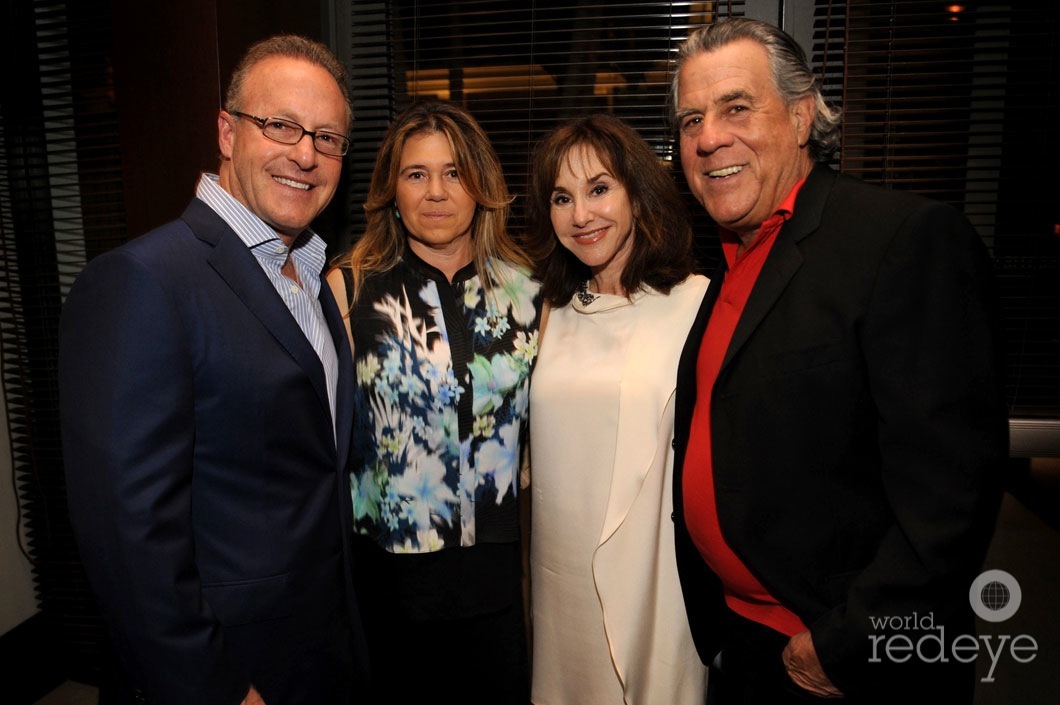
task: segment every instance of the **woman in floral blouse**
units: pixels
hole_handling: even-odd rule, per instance
[[[368,702],[528,703],[528,673],[521,590],[518,503],[520,454],[526,434],[529,381],[537,350],[540,309],[539,284],[529,277],[529,262],[505,230],[510,198],[498,160],[483,130],[467,111],[434,101],[414,104],[395,119],[380,148],[366,201],[367,230],[328,277],[338,300],[347,300],[356,371],[354,453],[351,475],[356,583],[369,641],[377,699]]]

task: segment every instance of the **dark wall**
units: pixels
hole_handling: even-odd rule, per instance
[[[193,195],[195,183],[201,170],[216,171],[219,158],[216,122],[224,88],[235,64],[250,43],[275,33],[293,32],[321,40],[323,27],[319,3],[266,3],[243,0],[185,0],[179,3],[150,3],[139,0],[112,0],[114,43],[114,81],[119,118],[122,165],[128,233],[134,237],[179,215]]]

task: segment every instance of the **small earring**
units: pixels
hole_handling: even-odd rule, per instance
[[[401,220],[401,216],[400,211],[395,208],[393,212],[396,219],[399,221]]]

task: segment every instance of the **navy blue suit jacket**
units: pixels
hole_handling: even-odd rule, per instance
[[[736,328],[712,392],[711,424],[714,483],[719,523],[727,542],[764,586],[808,626],[826,673],[849,694],[909,693],[912,663],[898,670],[872,661],[873,618],[933,614],[935,626],[947,625],[948,639],[972,628],[968,591],[985,554],[1000,498],[1000,479],[1007,457],[1007,418],[995,340],[995,308],[986,249],[964,217],[951,206],[869,185],[817,165],[798,194],[793,216],[779,233]],[[691,542],[683,515],[682,477],[696,394],[696,361],[703,335],[725,274],[724,264],[714,275],[681,357],[675,407],[675,514],[679,571],[700,658],[709,664],[725,641],[720,584]],[[954,672],[962,689],[971,689],[972,676]]]
[[[86,572],[97,595],[128,685],[154,703],[234,705],[253,683],[269,705],[349,702],[352,679],[359,677],[361,628],[350,580],[349,537],[351,514],[346,464],[352,421],[352,360],[342,318],[324,280],[319,297],[338,353],[339,372],[334,432],[322,365],[310,343],[245,244],[207,205],[195,199],[181,218],[93,260],[78,278],[63,308],[60,339],[60,379],[62,434],[71,516]]]

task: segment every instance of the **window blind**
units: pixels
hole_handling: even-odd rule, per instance
[[[525,194],[530,156],[537,141],[561,119],[588,112],[609,112],[631,123],[680,177],[666,110],[672,55],[691,28],[714,22],[715,18],[742,14],[744,2],[588,2],[541,0],[520,4],[500,0],[352,2],[351,68],[356,119],[351,160],[351,240],[365,223],[360,211],[379,141],[394,114],[417,98],[435,98],[453,102],[469,110],[487,131],[502,163],[510,191],[515,195],[510,227],[518,234],[523,223],[521,195]],[[714,245],[703,226],[703,251]],[[700,219],[701,208],[689,208]]]
[[[843,106],[844,124],[840,168],[862,178],[949,202],[963,210],[993,253],[1002,307],[1010,415],[1017,419],[1060,419],[1060,177],[1054,167],[1060,154],[1055,126],[1060,102],[1060,49],[1057,5],[950,3],[909,0],[880,3],[857,0],[838,2],[818,0],[815,11],[813,61],[821,70],[828,99]]]
[[[58,323],[62,301],[89,255],[106,249],[123,239],[125,215],[121,184],[121,159],[110,60],[112,42],[109,15],[98,3],[68,3],[58,0],[11,3],[2,32],[9,71],[0,105],[0,264],[0,369],[7,409],[23,551],[31,559],[40,612],[55,640],[55,662],[66,668],[65,676],[92,683],[98,674],[101,628],[97,609],[80,564],[68,517],[60,443],[57,381]]]

